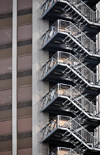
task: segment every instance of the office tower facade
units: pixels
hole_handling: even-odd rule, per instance
[[[100,8],[98,4],[99,0],[54,0],[0,0],[0,155],[72,155],[89,155],[100,154],[99,126],[100,122],[99,103],[100,84],[99,80],[100,46],[99,46],[100,16],[99,11],[96,10]]]
[[[32,1],[30,0],[17,0],[0,0],[0,67],[0,104],[0,155],[15,155],[19,154],[20,155],[31,155],[32,153]]]

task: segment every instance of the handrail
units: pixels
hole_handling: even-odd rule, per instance
[[[40,69],[41,74],[40,78],[42,79],[55,65],[60,64],[65,64],[72,68],[73,69],[74,67],[74,71],[81,75],[86,81],[92,85],[94,84],[95,85],[100,85],[99,79],[97,82],[96,76],[100,76],[100,75],[98,75],[94,73],[86,66],[79,60],[73,55],[70,53],[59,51],[55,54],[53,54],[55,55],[51,57],[49,61],[47,61],[45,65]],[[64,74],[65,72],[64,76],[66,76],[66,72],[67,73],[65,69]],[[67,66],[66,67],[67,69]]]
[[[42,79],[43,75],[44,77],[46,73],[53,67],[57,64],[57,54],[55,53],[42,67],[41,69],[40,67],[40,79]]]
[[[81,12],[88,20],[89,18],[89,21],[93,22],[100,23],[100,13],[97,9],[96,11],[93,10],[86,4],[81,0],[67,0],[68,2],[72,4],[72,6],[73,4],[75,8],[76,7],[80,13]],[[99,13],[99,17],[95,15],[98,15]],[[66,0],[64,0],[65,2]]]
[[[66,121],[65,125],[63,125],[67,127],[67,125],[69,129],[77,136],[85,143],[88,145],[88,142],[90,145],[90,142],[92,146],[90,147],[94,147],[95,145],[95,138],[92,133],[91,133],[82,126],[76,121],[74,121],[76,120],[70,117],[68,121]],[[65,131],[64,138],[62,140],[66,141],[66,133]],[[59,116],[61,120],[63,117],[63,119],[67,116]]]
[[[72,34],[73,37],[75,37],[75,39],[79,41],[79,44],[80,42],[82,46],[83,46],[88,50],[90,50],[88,51],[95,54],[99,54],[100,52],[100,50],[99,52],[100,48],[99,50],[95,48],[99,47],[99,44],[90,39],[86,34],[79,29],[76,25],[71,22],[69,22],[69,26],[67,26],[65,32]],[[62,25],[61,22],[65,22],[62,20],[61,19],[59,26],[60,24],[62,29]]]
[[[58,25],[57,21],[44,33],[40,39],[40,50],[45,44],[45,42],[46,44],[48,40],[51,39],[58,30]]]
[[[41,9],[41,17],[49,8],[50,10],[51,6],[58,0],[46,0],[44,4],[42,5],[40,9]]]
[[[75,71],[81,75],[84,79],[92,85],[100,85],[99,80],[97,82],[96,76],[100,76],[100,75],[95,73],[92,71],[79,60],[73,55],[71,53],[63,52],[62,53],[60,50],[59,55],[59,63],[70,65],[69,66],[75,70],[73,71]],[[67,73],[65,69],[65,75]],[[60,62],[62,59],[63,61],[64,62]]]
[[[91,114],[93,115],[91,116],[96,116],[95,112],[96,114],[96,106],[91,103],[93,102],[91,102],[86,98],[84,97],[86,96],[84,96],[78,91],[73,87],[71,85],[70,90],[70,94],[69,94],[71,99],[76,103],[77,103],[78,106],[82,108],[82,111],[83,109],[86,113]],[[76,94],[74,93],[79,94],[75,96],[75,95],[72,94]],[[65,105],[66,107],[66,102]]]
[[[84,18],[85,16],[89,21],[93,22],[100,23],[100,13],[97,9],[96,11],[93,10],[86,4],[81,0],[60,0],[60,2],[65,2],[63,1],[68,2],[74,6],[74,8],[78,9],[79,13],[80,11],[83,16],[84,14]],[[41,15],[42,17],[44,13],[45,15],[45,12],[51,8],[58,0],[46,0],[46,2],[42,5],[40,9],[41,9]],[[66,13],[66,8],[65,11]],[[81,5],[78,5],[79,4]]]
[[[95,83],[95,74],[88,68],[86,67],[88,66],[86,66],[79,60],[73,55],[70,53],[66,53],[68,52],[64,53],[66,52],[59,52],[59,60],[63,58],[62,54],[63,55],[64,54],[68,56],[69,57],[65,60],[67,61],[68,59],[68,64],[69,62],[70,66],[74,67],[75,70],[77,68],[78,71],[86,80],[90,80],[91,82]],[[84,69],[87,73],[88,75],[89,73],[89,79],[88,79],[86,74],[85,76],[83,71]],[[90,78],[90,77],[94,77],[93,78],[91,81]],[[76,66],[75,64],[76,62]],[[80,67],[78,68],[76,67]]]
[[[94,116],[96,116],[96,106],[91,103],[93,102],[91,102],[86,98],[78,91],[73,87],[70,85],[62,84],[58,84],[56,85],[51,89],[50,90],[41,100],[40,102],[41,104],[41,109],[43,109],[58,96],[66,96],[76,103],[77,103],[78,106],[82,108],[83,111],[84,109],[87,113],[91,114],[90,113]],[[81,96],[81,100],[80,98],[78,99],[79,96]],[[64,106],[63,104],[63,106],[62,109]]]
[[[61,20],[58,20],[44,33],[40,39],[40,48],[44,48],[42,47],[48,43],[46,42],[49,42],[52,37],[53,39],[53,36],[57,33],[61,32],[66,33],[67,36],[71,35],[69,36],[74,37],[72,38],[78,42],[75,43],[79,42],[77,43],[80,44],[83,48],[84,49],[91,53],[96,54],[100,54],[100,50],[99,47],[100,47],[98,43],[94,42],[84,33],[75,25],[72,22],[63,20],[59,19]],[[65,37],[65,41],[66,43],[66,39]]]
[[[98,149],[99,147],[98,143],[100,143],[96,141],[97,139],[98,138],[94,137],[92,133],[91,133],[82,126],[75,120],[73,120],[75,119],[68,116],[57,115],[54,119],[49,122],[41,131],[42,137],[41,141],[51,134],[55,129],[56,131],[58,127],[59,128],[65,129],[72,133],[74,135],[78,137],[76,138],[81,138],[79,139],[83,141],[82,142],[86,144],[90,147],[94,148],[96,146]],[[64,141],[66,141],[66,130],[65,133],[62,138],[61,140]],[[91,145],[91,146],[88,145],[92,144]]]
[[[68,124],[68,126],[73,133],[78,136],[78,135],[82,136],[79,138],[81,139],[86,143],[92,142],[92,143],[94,147],[94,142],[95,142],[93,134],[92,134],[82,126],[76,121],[74,120],[76,119],[67,116],[63,116],[61,115],[59,116],[60,120],[63,120],[65,118],[66,119],[67,117],[68,121],[61,127],[67,126]]]
[[[47,136],[52,132],[52,130],[56,129],[58,127],[57,120],[58,122],[57,116],[51,120],[40,132],[41,134],[41,142],[42,140],[43,139]]]

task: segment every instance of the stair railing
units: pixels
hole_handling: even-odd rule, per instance
[[[100,13],[97,9],[96,11],[93,10],[86,4],[81,0],[62,0],[64,1],[61,0],[59,1],[62,1],[63,4],[63,1],[68,2],[78,9],[79,12],[86,17],[89,21],[93,22],[100,23]],[[40,12],[41,16],[42,17],[46,12],[46,11],[50,9],[54,4],[55,3],[59,0],[45,0],[47,1],[42,5],[40,9],[41,13]]]
[[[96,81],[97,79],[96,78],[96,74],[94,73],[88,68],[79,60],[73,55],[71,53],[63,52],[59,51],[59,63],[67,64],[68,65],[72,68],[74,68],[75,71],[82,76],[85,80],[91,84],[98,85],[99,85],[98,81]],[[64,75],[65,77],[67,73],[65,69]]]
[[[89,132],[82,126],[72,118],[71,117],[61,116],[60,114],[59,119],[62,120],[66,120],[65,124],[62,125],[64,126],[60,126],[65,128],[66,127],[67,128],[79,138],[85,143],[91,147],[94,147],[95,140],[93,135]],[[65,142],[66,141],[66,137],[67,139],[66,134],[65,132],[64,137],[62,140],[64,140],[65,138]]]
[[[94,42],[84,33],[75,25],[71,22],[63,20],[57,20],[44,34],[40,39],[40,48],[44,48],[42,47],[48,42],[49,42],[52,37],[57,33],[65,33],[63,34],[67,33],[71,35],[74,39],[88,51],[93,54],[100,54],[100,48],[99,50],[100,45],[98,43]],[[66,38],[65,37],[64,42],[66,42]]]
[[[79,12],[90,21],[96,23],[94,22],[99,23],[100,23],[100,12],[97,10],[95,11],[91,9],[88,5],[81,0],[63,0],[66,2],[67,1],[71,4],[77,9],[78,9]],[[65,10],[66,12],[66,9]]]
[[[41,18],[42,16],[45,12],[51,8],[51,6],[58,0],[46,0],[46,2],[42,5],[40,9],[41,11]]]

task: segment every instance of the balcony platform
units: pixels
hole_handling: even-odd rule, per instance
[[[47,1],[42,5],[41,10],[42,14],[41,12],[41,18],[43,19],[54,20],[54,21],[58,19],[60,19],[62,13],[63,13],[62,9],[66,6],[66,4],[61,2],[57,0],[54,0],[53,4],[51,1],[48,5],[48,7],[43,13],[42,9],[43,11],[43,6],[45,6],[48,1]]]
[[[75,116],[69,109],[65,110],[62,108],[62,103],[64,103],[67,99],[67,97],[61,96],[56,96],[58,97],[54,97],[56,98],[54,99],[50,102],[44,107],[42,107],[41,112],[45,112],[57,114],[65,115],[73,117],[75,117]]]
[[[48,136],[41,141],[41,142],[46,143],[52,144],[64,147],[74,148],[74,146],[69,142],[64,142],[62,141],[63,135],[66,131],[66,129],[60,128],[56,128],[58,129],[54,129],[56,130],[54,131]]]

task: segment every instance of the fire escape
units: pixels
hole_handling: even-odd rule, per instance
[[[51,151],[49,155],[95,155],[93,154],[100,155],[100,140],[97,136],[95,130],[100,124],[100,112],[96,102],[96,98],[100,93],[100,75],[98,75],[96,70],[97,66],[100,62],[100,45],[96,41],[96,36],[100,31],[100,12],[96,8],[96,4],[100,1],[98,0],[48,0],[41,6],[41,19],[46,19],[54,22],[50,28],[44,33],[40,39],[40,49],[49,51],[53,53],[51,58],[44,64],[40,70],[41,72],[41,81],[48,81],[56,84],[40,101],[41,108],[41,112],[55,113],[56,117],[51,120],[41,131],[41,142],[53,144],[61,147],[57,147],[55,150]]]

